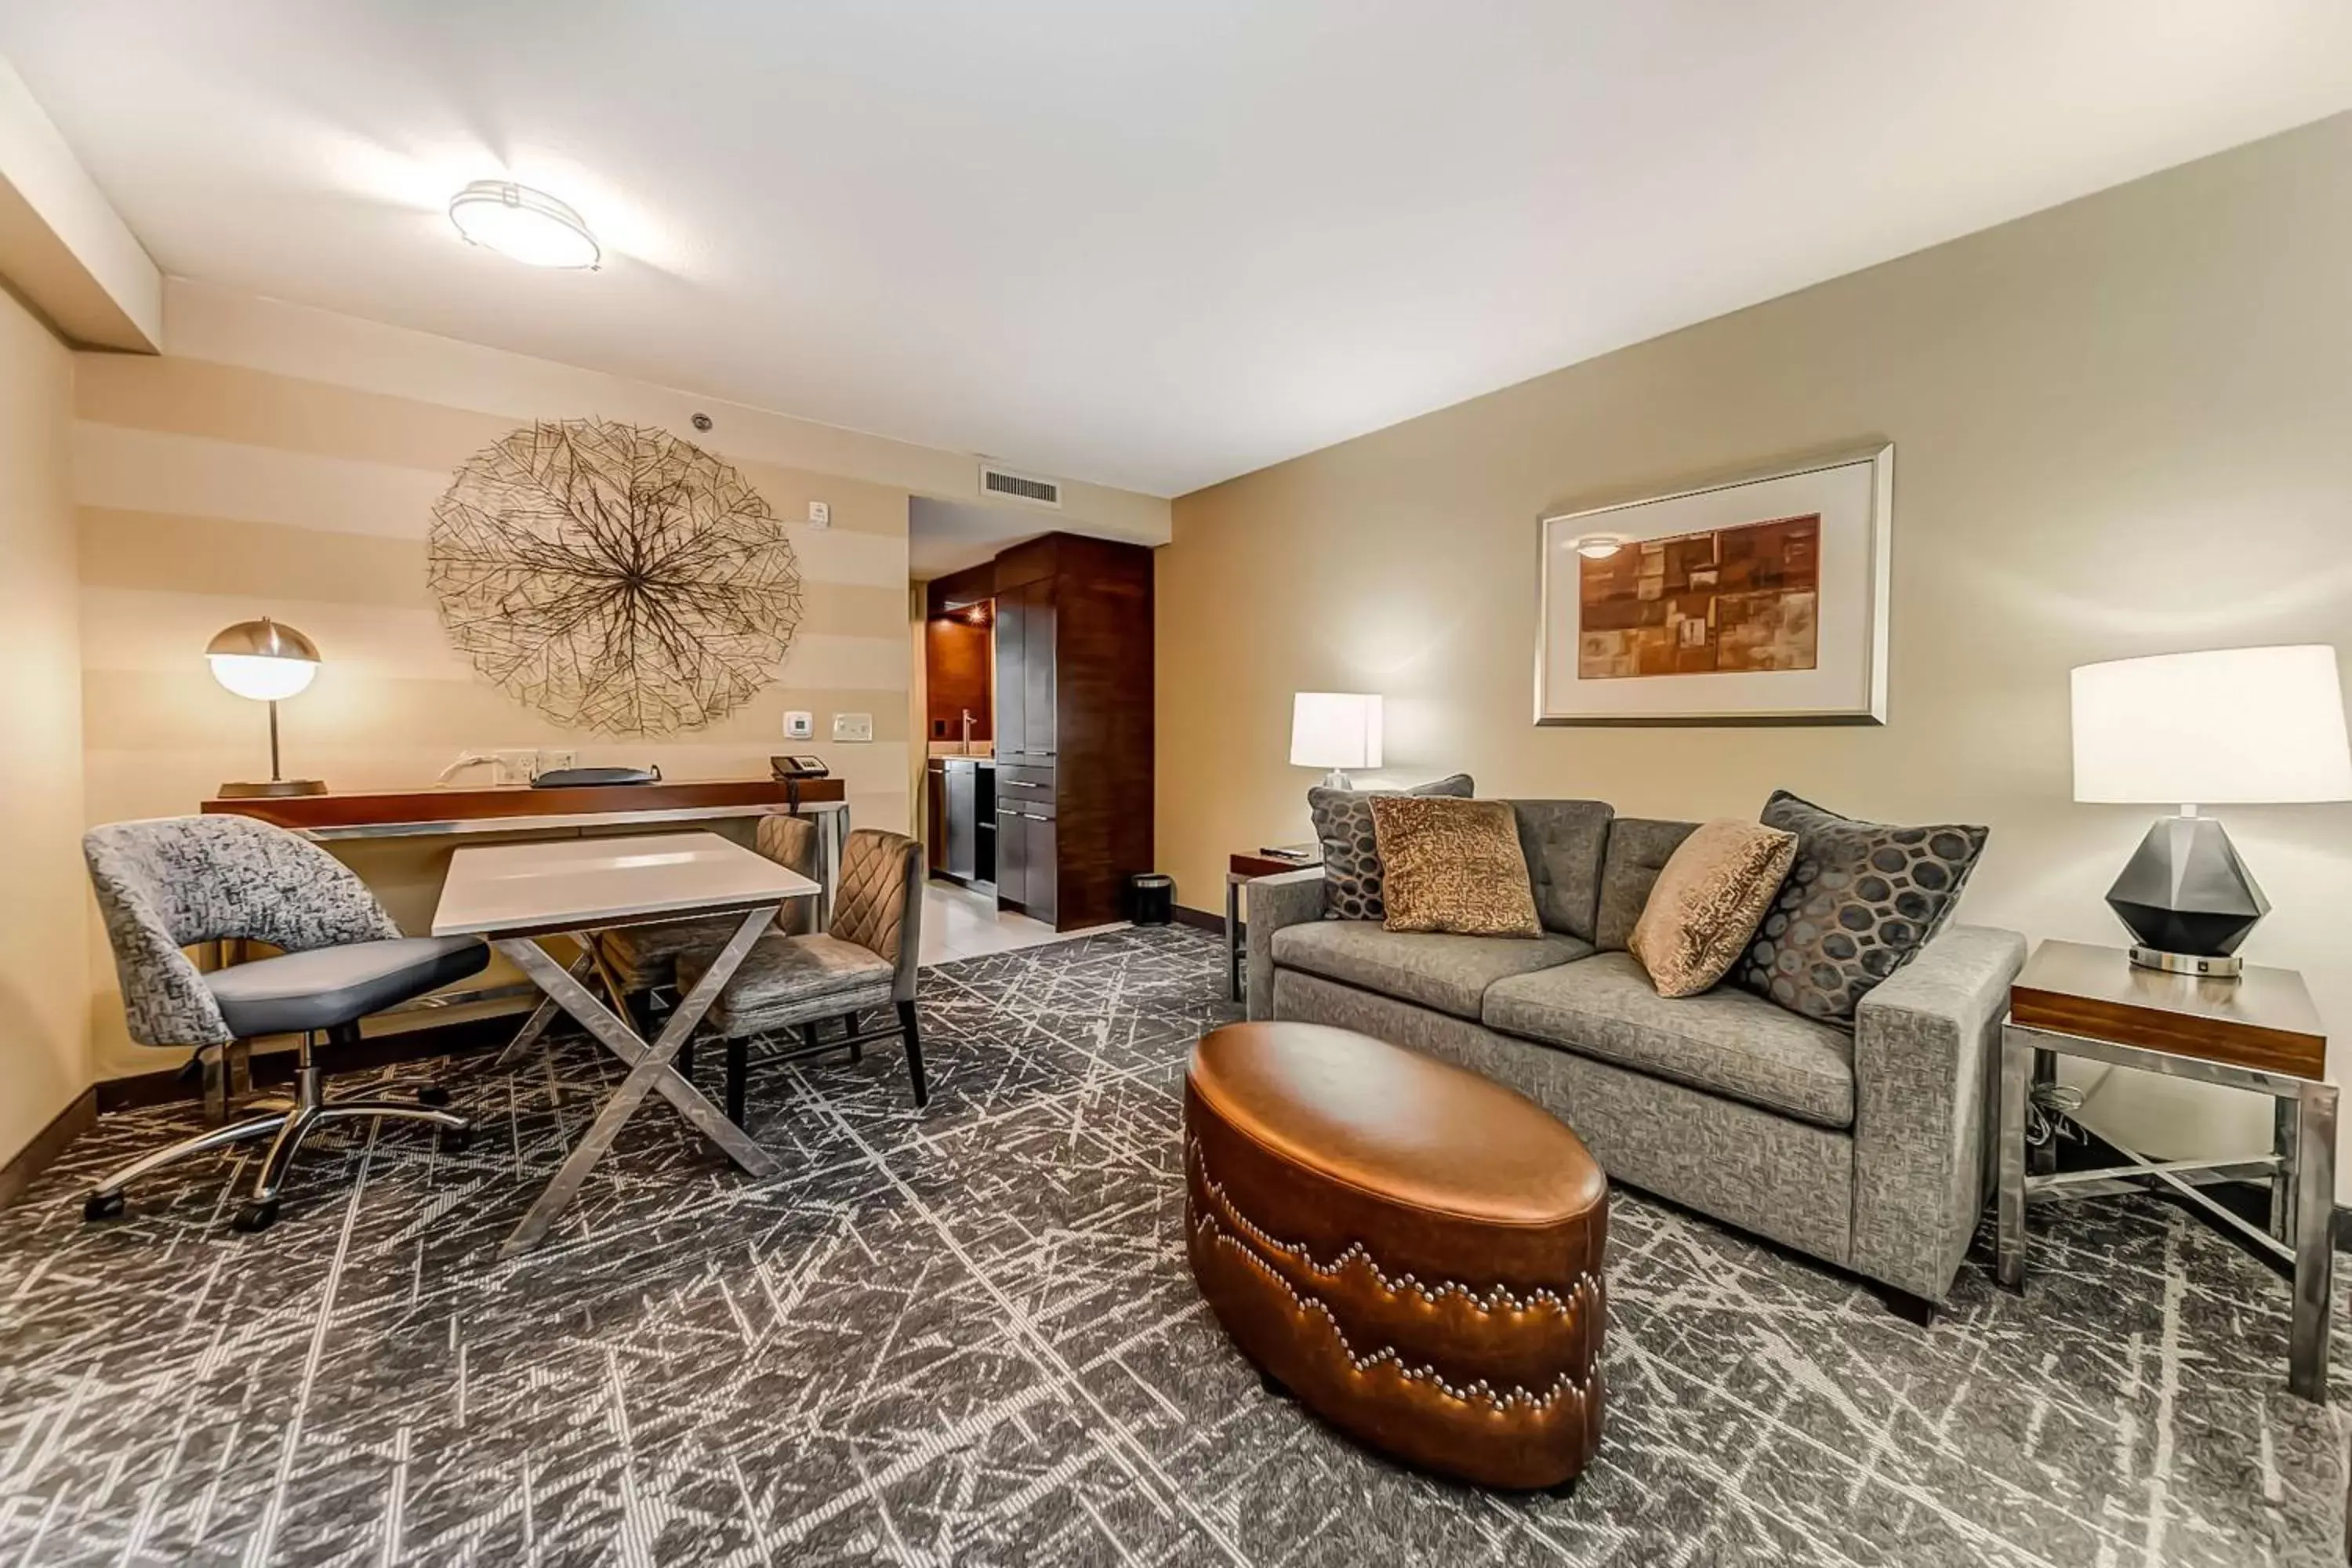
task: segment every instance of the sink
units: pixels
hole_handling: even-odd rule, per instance
[[[929,756],[932,758],[953,758],[957,757],[992,758],[993,743],[990,741],[973,741],[967,746],[964,742],[950,741],[935,741],[929,743]]]

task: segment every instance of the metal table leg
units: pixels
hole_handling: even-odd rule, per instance
[[[2300,1119],[2300,1101],[2281,1097],[2273,1100],[2273,1153],[2280,1163],[2271,1180],[2269,1227],[2272,1237],[2293,1247],[2296,1242],[2296,1169],[2295,1161]]]
[[[629,1073],[500,1250],[500,1257],[511,1257],[538,1244],[649,1092],[658,1091],[749,1174],[772,1176],[780,1167],[671,1065],[672,1059],[761,936],[772,926],[780,906],[772,904],[750,910],[700,981],[681,998],[657,1039],[648,1043],[569,971],[527,938],[503,939],[495,945],[547,991],[547,994],[631,1068]]]
[[[2002,1286],[2021,1289],[2024,1267],[2024,1228],[2026,1189],[2026,1130],[2029,1087],[2040,1052],[2004,1026],[2000,1047],[2000,1092],[1997,1122],[1998,1153],[1998,1215],[1997,1276]]]
[[[2291,1392],[2316,1403],[2326,1404],[2332,1317],[2333,1235],[2337,1090],[2333,1085],[2309,1083],[2296,1100],[2295,1217],[2294,1300],[2289,1381]]]
[[[1244,995],[1243,976],[1244,954],[1241,937],[1242,886],[1244,879],[1229,872],[1226,879],[1224,917],[1224,931],[1229,1001],[1241,1001]]]

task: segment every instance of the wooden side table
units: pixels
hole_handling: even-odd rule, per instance
[[[2021,1289],[2024,1266],[2024,1216],[2027,1199],[2105,1195],[2152,1178],[2189,1201],[2191,1213],[2292,1267],[2294,1286],[2289,1385],[2294,1394],[2326,1403],[2331,1318],[2337,1089],[2323,1080],[2326,1041],[2306,988],[2295,972],[2250,967],[2239,977],[2220,979],[2161,973],[2132,965],[2121,948],[2045,941],[2013,983],[2010,1014],[2003,1026],[1999,1117],[1998,1275],[2002,1285]],[[2061,1054],[2264,1094],[2276,1100],[2271,1154],[2252,1159],[2155,1162],[2102,1133],[2131,1163],[2097,1170],[2028,1175],[2025,1142],[2030,1087]],[[2189,1175],[2215,1172],[2270,1180],[2269,1230],[2250,1224],[2200,1192]]]
[[[1277,847],[1287,854],[1263,850],[1232,853],[1226,880],[1224,922],[1227,959],[1229,1000],[1240,1001],[1244,994],[1243,976],[1244,955],[1242,938],[1242,887],[1252,879],[1319,867],[1321,863],[1319,844]]]

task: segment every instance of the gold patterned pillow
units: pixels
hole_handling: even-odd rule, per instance
[[[1663,997],[1690,997],[1710,989],[1743,954],[1794,859],[1799,839],[1791,833],[1734,818],[1705,822],[1686,837],[1661,869],[1632,932],[1629,948]]]
[[[1428,796],[1383,796],[1370,802],[1384,881],[1385,930],[1526,938],[1542,934],[1515,816],[1507,802]]]

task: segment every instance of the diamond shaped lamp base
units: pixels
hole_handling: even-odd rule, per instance
[[[2131,952],[2133,963],[2170,972],[2215,976],[2234,975],[2242,968],[2235,952],[2271,907],[2216,819],[2184,816],[2159,819],[2149,830],[2107,894],[2105,900],[2137,940]]]

